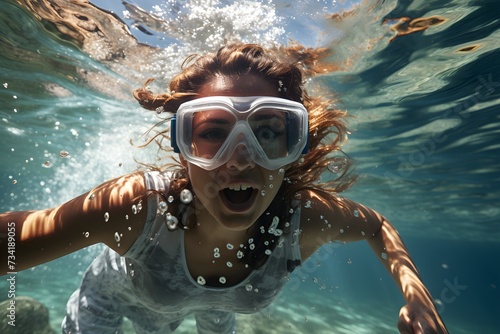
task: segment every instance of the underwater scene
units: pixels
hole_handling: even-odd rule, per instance
[[[65,202],[114,177],[129,173],[160,158],[153,145],[141,148],[148,138],[148,131],[162,118],[141,108],[131,94],[151,77],[156,80],[149,84],[155,92],[163,91],[189,55],[207,53],[230,41],[257,43],[267,46],[300,46],[317,53],[306,85],[310,94],[335,96],[339,108],[349,111],[350,138],[342,149],[353,161],[359,180],[341,195],[361,203],[386,216],[401,234],[451,334],[498,334],[500,305],[500,2],[493,0],[369,0],[361,1],[339,0],[240,0],[139,0],[132,2],[113,0],[0,0],[0,212],[49,208]],[[236,316],[238,333],[304,333],[375,334],[398,333],[397,320],[405,299],[366,242],[326,245],[293,272],[289,282],[274,303],[260,313]],[[68,299],[81,282],[82,274],[105,245],[95,245],[42,265],[15,273],[15,286],[9,275],[0,277],[0,300],[6,308],[13,292],[18,300],[29,296],[47,307],[49,318],[45,333],[59,332]],[[175,333],[196,333],[195,318],[186,318]],[[18,316],[15,329],[6,327],[9,333],[20,333],[19,322],[35,320]],[[337,169],[325,170],[325,178],[336,178]],[[124,333],[135,333],[131,324],[125,320]],[[0,310],[0,324],[8,319],[6,310]]]

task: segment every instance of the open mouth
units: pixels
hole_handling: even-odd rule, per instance
[[[245,188],[234,189],[227,188],[223,189],[220,193],[223,201],[227,207],[233,211],[244,211],[250,208],[253,204],[257,194],[257,189],[250,187]]]

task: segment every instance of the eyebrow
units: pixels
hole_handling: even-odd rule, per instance
[[[208,124],[221,125],[230,125],[234,123],[235,122],[230,122],[229,120],[222,118],[209,118],[211,119],[206,119],[202,121],[193,121],[193,129],[197,129],[200,126]]]

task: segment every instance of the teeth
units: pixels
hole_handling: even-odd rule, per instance
[[[235,191],[246,190],[251,187],[249,185],[235,184],[237,185],[232,185],[228,186],[229,189]]]

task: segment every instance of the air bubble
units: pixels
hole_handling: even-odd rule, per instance
[[[252,291],[253,287],[251,284],[246,284],[245,288],[247,292],[248,290],[249,292]]]
[[[90,234],[89,232],[85,232],[84,234],[85,238],[88,238]]]
[[[219,281],[221,284],[225,284],[226,282],[226,278],[223,276],[222,275],[219,279]]]
[[[275,218],[274,216],[271,224],[270,229],[276,229],[274,228],[278,227],[279,221],[280,221],[279,217],[275,216]]]
[[[171,203],[174,201],[174,198],[171,194],[167,199],[168,202]]]
[[[166,216],[166,224],[168,229],[171,230],[176,230],[178,225],[178,221],[177,217],[174,216],[169,213],[167,213]]]
[[[271,255],[272,251],[268,249],[266,249],[265,252],[266,255]]]
[[[109,214],[110,213],[106,212],[104,214],[104,221],[107,222],[109,221]]]
[[[234,246],[230,243],[229,242],[226,246],[228,250],[230,250],[234,249]]]
[[[279,217],[275,216],[273,219],[271,224],[268,230],[268,233],[273,235],[278,236],[282,235],[283,231],[282,230],[277,228],[279,223]]]
[[[250,244],[249,247],[250,250],[254,250],[255,248],[255,244]]]
[[[283,175],[285,172],[286,171],[282,168],[281,167],[278,171],[279,176],[280,175]]]
[[[230,261],[227,261],[226,263],[227,267],[231,268],[233,265]]]
[[[304,208],[311,208],[311,201],[309,200],[308,199],[304,205]]]
[[[272,181],[274,177],[272,176],[274,175],[269,175],[268,178],[271,182]]]
[[[265,196],[266,194],[265,190],[261,190],[261,196]]]
[[[244,253],[242,251],[238,251],[237,254],[237,258],[240,259],[244,257]]]
[[[206,280],[203,278],[205,277],[199,276],[197,278],[197,283],[201,285],[205,285],[206,284]]]
[[[168,206],[166,202],[162,201],[160,203],[159,201],[158,207],[159,213],[160,215],[164,215],[168,209]]]
[[[118,232],[115,232],[114,237],[116,242],[120,242],[121,238],[121,237]]]
[[[59,156],[63,158],[65,158],[69,157],[69,152],[65,151],[66,150],[62,150],[59,152]]]
[[[333,158],[332,161],[327,164],[327,169],[331,172],[335,174],[338,174],[342,172],[346,167],[348,163],[346,158]]]
[[[353,215],[356,217],[359,217],[359,209],[358,211],[357,209],[353,211]]]
[[[139,202],[137,205],[137,212],[140,212],[142,209],[142,202]]]
[[[137,207],[134,203],[134,205],[132,205],[132,210],[133,214],[137,214],[138,210],[137,212]]]
[[[186,189],[183,189],[180,194],[180,200],[182,203],[187,204],[191,202],[193,198],[193,196],[190,190]]]
[[[386,253],[382,252],[381,255],[381,257],[385,260],[387,260],[387,256],[388,257]]]

